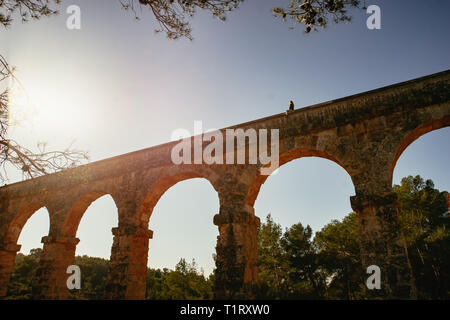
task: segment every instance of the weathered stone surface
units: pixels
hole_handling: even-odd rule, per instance
[[[46,236],[41,239],[44,244],[43,252],[41,254],[39,265],[35,277],[32,290],[33,297],[36,299],[51,299],[53,300],[68,299],[68,291],[66,283],[68,276],[67,272],[67,267],[73,264],[76,246],[80,240],[74,237],[63,237],[55,238],[50,236]]]
[[[0,249],[0,297],[4,297],[7,292],[7,287],[11,273],[13,269],[16,256],[18,251],[20,250],[21,246],[14,243],[5,243]]]
[[[258,281],[257,262],[257,229],[260,224],[260,219],[254,215],[253,210],[250,212],[244,208],[235,206],[225,208],[222,206],[219,214],[214,217],[214,223],[219,227],[219,235],[217,240],[216,253],[216,271],[215,296],[219,299],[225,299],[229,298],[240,299],[253,298],[251,285]]]
[[[9,277],[18,248],[16,244],[22,228],[31,215],[41,207],[46,207],[50,215],[50,233],[43,239],[44,247],[34,288],[34,297],[44,299],[62,299],[67,297],[65,269],[72,263],[77,241],[75,237],[80,220],[88,206],[99,197],[108,194],[115,200],[119,216],[119,226],[113,230],[114,238],[106,296],[112,299],[143,299],[145,295],[145,277],[149,239],[153,234],[147,227],[154,207],[165,191],[178,182],[198,177],[207,179],[218,193],[221,211],[213,218],[220,232],[217,242],[217,273],[216,298],[239,298],[252,296],[251,287],[257,280],[257,228],[259,220],[254,213],[253,206],[262,185],[268,177],[260,174],[261,164],[246,165],[190,164],[175,165],[171,161],[171,149],[179,142],[171,142],[165,144],[77,167],[69,170],[6,186],[0,188],[0,297],[5,295]],[[392,174],[396,161],[408,145],[425,133],[450,125],[450,70],[440,73],[360,94],[230,127],[246,129],[280,129],[280,165],[301,157],[321,157],[336,162],[350,175],[355,187],[355,195],[352,199],[352,206],[358,215],[363,267],[374,264],[382,267],[383,290],[367,293],[370,298],[401,298],[416,297],[403,239],[399,231],[395,196],[392,192]]]
[[[105,292],[105,298],[110,299],[141,299],[145,296],[148,253],[149,240],[153,235],[153,231],[139,227],[131,226],[121,226],[118,228],[113,228],[114,239],[109,270]]]
[[[366,290],[366,294],[368,298],[391,298],[406,297],[417,298],[410,263],[408,259],[405,239],[401,233],[398,218],[398,212],[397,197],[395,193],[391,192],[382,196],[378,195],[359,195],[351,198],[352,207],[358,214],[359,219],[358,224],[362,263],[365,267],[373,265],[377,265],[381,270],[381,290]]]

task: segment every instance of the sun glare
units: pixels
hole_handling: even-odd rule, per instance
[[[8,122],[10,126],[25,125],[29,124],[30,120],[33,119],[36,114],[36,109],[30,100],[26,92],[20,82],[16,79],[10,78],[8,89]]]
[[[20,75],[20,82],[14,79],[10,82],[9,89],[9,123],[13,131],[16,129],[25,130],[32,133],[35,138],[48,140],[48,138],[61,130],[65,132],[69,132],[74,128],[74,124],[81,124],[86,115],[83,116],[87,108],[80,108],[81,92],[72,86],[64,85],[64,82],[57,79],[35,79],[36,75]]]

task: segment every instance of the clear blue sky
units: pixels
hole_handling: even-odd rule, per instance
[[[8,30],[0,32],[1,53],[18,69],[17,75],[27,90],[31,105],[24,114],[34,114],[11,133],[16,139],[32,147],[38,141],[48,141],[51,149],[63,148],[75,138],[77,147],[89,151],[93,161],[156,145],[168,141],[174,129],[183,128],[193,131],[194,120],[203,120],[204,129],[224,127],[284,111],[292,98],[298,108],[450,69],[450,21],[448,17],[450,1],[385,1],[367,0],[367,4],[378,4],[382,11],[382,30],[367,30],[365,21],[368,16],[365,12],[354,11],[352,24],[332,25],[325,31],[304,35],[301,29],[289,30],[289,25],[273,18],[270,9],[282,1],[247,0],[224,24],[205,13],[199,13],[192,22],[194,41],[169,41],[162,35],[154,35],[154,19],[144,11],[139,22],[134,21],[132,15],[122,10],[118,1],[98,0],[94,1],[63,1],[59,17],[26,24],[16,23]],[[344,170],[328,160],[306,157],[287,164],[264,184],[255,204],[255,212],[263,221],[269,212],[284,228],[298,222],[311,225],[315,232],[333,219],[341,219],[351,211],[349,197],[355,193],[350,179]],[[217,195],[206,180],[196,179],[176,184],[162,197],[152,215],[149,227],[155,231],[154,239],[150,241],[149,266],[173,268],[180,257],[195,258],[208,274],[213,268],[212,256],[218,232],[211,219],[219,210]],[[450,129],[446,128],[426,135],[411,145],[400,158],[394,173],[394,183],[398,183],[403,176],[419,174],[434,181],[438,189],[450,191],[449,152]],[[111,228],[117,225],[117,209],[108,195],[93,203],[84,216],[77,236],[81,239],[76,253],[109,258],[112,239]],[[28,221],[19,240],[26,254],[32,248],[40,246],[40,238],[48,233],[48,216],[45,209],[39,211]],[[81,7],[82,30],[72,31],[65,28],[65,7],[74,3]],[[11,171],[10,176],[13,182],[21,177]]]

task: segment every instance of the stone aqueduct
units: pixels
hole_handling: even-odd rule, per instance
[[[251,288],[258,278],[257,263],[257,229],[260,219],[255,216],[253,206],[261,186],[267,177],[260,174],[261,165],[172,164],[170,154],[176,141],[143,150],[126,154],[0,188],[0,297],[4,297],[17,252],[21,247],[17,243],[22,227],[38,208],[46,207],[50,216],[50,228],[48,236],[41,238],[44,245],[33,288],[33,296],[38,299],[63,299],[68,297],[66,268],[73,263],[77,243],[76,232],[84,212],[93,201],[106,194],[111,195],[118,209],[118,227],[112,230],[114,236],[105,296],[111,299],[144,299],[149,242],[153,235],[148,226],[153,208],[166,190],[182,180],[199,177],[207,179],[218,193],[221,209],[214,217],[214,224],[218,226],[215,293],[218,298],[236,298],[251,297]],[[359,232],[363,268],[375,264],[382,269],[382,290],[371,290],[370,295],[381,298],[414,297],[415,291],[404,241],[398,227],[396,195],[392,191],[392,173],[397,160],[408,145],[425,133],[450,125],[450,69],[440,73],[294,111],[288,114],[280,114],[238,125],[229,128],[280,129],[280,166],[296,158],[313,156],[330,159],[343,167],[350,176],[355,188],[355,195],[350,198],[352,207],[359,217]]]

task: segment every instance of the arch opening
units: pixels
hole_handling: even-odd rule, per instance
[[[87,208],[77,226],[76,237],[80,239],[80,241],[77,246],[76,253],[79,255],[86,255],[94,257],[99,257],[109,259],[113,240],[113,236],[111,229],[118,226],[118,210],[114,200],[109,194],[106,194],[93,201]]]
[[[10,225],[7,237],[7,241],[21,245],[20,250],[15,257],[14,266],[8,283],[6,299],[31,299],[32,289],[32,284],[35,278],[35,272],[38,266],[43,246],[41,239],[49,234],[50,224],[50,216],[47,208],[40,204],[33,204],[22,209],[19,213],[13,220]]]
[[[159,180],[151,189],[147,194],[144,200],[140,206],[138,210],[138,214],[139,222],[142,227],[146,228],[152,215],[154,209],[157,204],[161,198],[169,189],[178,184],[187,180],[198,179],[202,179],[207,181],[213,188],[217,193],[217,191],[212,181],[211,181],[200,173],[189,171],[167,176]]]
[[[50,219],[48,211],[43,204],[39,203],[33,203],[33,204],[26,206],[20,210],[18,214],[16,214],[12,220],[9,225],[8,230],[5,236],[5,243],[17,243],[22,232],[25,226],[31,225],[29,221],[34,215],[39,212],[39,221],[42,222],[43,220],[42,216],[45,211],[48,219]],[[47,233],[44,235],[47,235],[49,229],[47,229]],[[50,224],[48,221],[47,225],[49,226]],[[25,233],[27,233],[28,229]]]
[[[450,139],[450,127],[432,129],[434,125],[429,125],[424,128],[417,129],[411,133],[400,150],[402,151],[398,157],[392,175],[393,189],[398,198],[400,227],[406,242],[408,253],[409,262],[411,266],[419,299],[449,299],[449,291],[450,275],[447,270],[450,270],[450,234],[448,227],[450,222],[449,211],[450,197],[448,191],[450,191],[450,172],[447,167],[450,162],[450,151],[448,147]]]
[[[108,194],[98,193],[91,193],[81,198],[74,207],[66,222],[70,222],[65,231],[70,235],[76,232],[76,237],[81,241],[77,244],[75,253],[74,264],[80,267],[82,276],[81,279],[81,290],[73,290],[69,292],[72,299],[104,299],[106,280],[109,269],[109,265],[113,240],[112,228],[118,226],[118,210],[112,196]]]
[[[105,192],[97,191],[92,191],[85,194],[78,199],[72,206],[63,224],[61,231],[62,236],[71,237],[75,237],[80,223],[86,212],[93,202],[107,194]]]
[[[151,200],[157,202],[151,212],[146,214],[149,218],[149,228],[154,231],[153,239],[150,239],[149,245],[147,283],[147,299],[185,299],[212,298],[212,280],[208,278],[215,266],[213,255],[215,251],[216,240],[218,235],[218,229],[212,222],[214,215],[219,212],[219,196],[208,179],[189,176],[184,176],[182,180],[176,181],[171,178],[162,182]],[[165,291],[157,285],[161,281],[176,281],[175,286],[184,286],[180,283],[186,281],[191,276],[198,285],[191,287],[187,281],[184,285],[196,290]],[[186,272],[191,272],[187,277]]]
[[[392,173],[392,184],[399,184],[402,178],[410,175],[414,176],[418,174],[424,177],[432,179],[436,185],[444,189],[450,189],[448,182],[450,181],[450,172],[448,169],[448,163],[450,163],[450,148],[448,148],[450,137],[450,127],[445,127],[436,129],[420,134],[420,128],[408,136],[410,137],[415,136],[416,138],[411,141],[408,137],[400,148],[393,164]]]
[[[347,172],[335,161],[327,158],[314,156],[303,156],[300,158],[292,158],[280,165],[279,170],[270,176],[265,176],[264,183],[260,185],[260,189],[253,201],[256,215],[285,211],[290,213],[288,215],[294,218],[294,220],[287,219],[282,224],[286,226],[298,222],[298,218],[295,217],[295,207],[289,203],[295,202],[297,206],[302,203],[296,200],[300,198],[306,203],[299,208],[306,212],[311,211],[311,217],[315,219],[319,217],[320,213],[323,213],[322,218],[315,223],[313,229],[317,231],[321,227],[337,216],[333,211],[339,213],[343,216],[353,211],[350,205],[350,198],[355,192],[353,183]],[[272,202],[275,197],[281,201]],[[309,219],[306,215],[301,218]],[[298,193],[305,195],[300,197]],[[274,205],[280,202],[280,205]]]
[[[257,299],[358,299],[359,290],[361,266],[356,262],[346,269],[344,265],[355,259],[359,259],[360,255],[356,216],[350,206],[350,198],[355,192],[353,183],[348,173],[337,162],[311,155],[298,158],[291,158],[281,166],[276,174],[272,175],[260,189],[254,203],[255,214],[262,220],[258,235],[258,261],[259,285],[256,293]],[[329,248],[345,247],[345,259],[339,260],[339,253]],[[333,267],[319,258],[327,256],[333,263]]]
[[[246,201],[247,205],[253,206],[257,198],[261,188],[263,184],[264,184],[268,177],[276,173],[285,165],[294,160],[304,158],[308,158],[312,157],[329,160],[337,165],[343,169],[350,177],[350,174],[342,163],[334,157],[323,151],[319,150],[306,149],[302,148],[298,148],[287,152],[281,153],[279,157],[279,167],[270,175],[260,175],[261,170],[258,171],[251,185],[250,186]]]
[[[450,116],[443,116],[443,117],[431,120],[419,126],[406,135],[398,148],[391,165],[391,181],[393,181],[393,177],[397,162],[404,152],[410,145],[423,136],[433,131],[439,130],[450,126]]]

